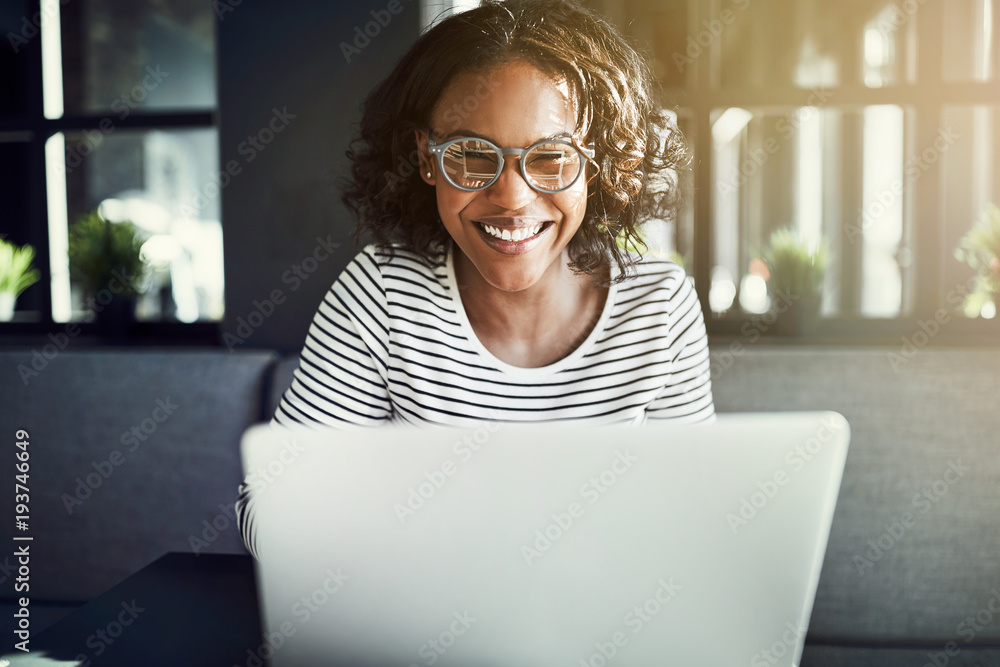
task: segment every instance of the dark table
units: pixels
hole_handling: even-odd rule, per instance
[[[52,667],[185,667],[265,667],[271,647],[262,634],[258,610],[258,598],[252,558],[248,555],[222,555],[182,553],[168,553],[98,597],[82,606],[31,639],[31,654],[16,656],[10,667]],[[830,647],[811,645],[808,640],[801,664],[833,665],[852,664],[847,656],[826,656]],[[902,658],[908,656],[922,659],[925,648],[918,653],[904,652],[885,664],[923,664]],[[998,664],[987,659],[986,664]]]
[[[28,657],[38,655],[84,667],[262,667],[265,662],[258,657],[263,643],[252,557],[248,555],[228,555],[168,553],[32,638]],[[22,664],[17,658],[11,667]]]

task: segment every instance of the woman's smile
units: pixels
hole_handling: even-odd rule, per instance
[[[554,223],[540,218],[522,217],[509,217],[495,216],[474,220],[473,223],[480,232],[486,244],[497,252],[506,255],[516,255],[526,253],[537,247],[542,238],[552,227]]]

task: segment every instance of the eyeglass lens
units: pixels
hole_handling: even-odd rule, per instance
[[[580,155],[576,149],[566,144],[556,142],[536,146],[523,156],[523,169],[532,185],[542,190],[554,191],[569,187],[578,176],[582,161]],[[482,188],[496,176],[501,163],[500,154],[490,145],[474,140],[465,140],[450,145],[443,153],[444,174],[456,185],[467,188]]]

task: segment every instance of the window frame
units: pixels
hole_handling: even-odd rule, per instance
[[[102,342],[95,322],[58,322],[53,319],[45,147],[49,138],[58,133],[100,129],[100,125],[111,113],[65,114],[53,120],[44,115],[41,35],[37,34],[21,47],[24,60],[22,74],[26,80],[22,91],[27,97],[19,115],[0,116],[0,136],[26,144],[31,159],[24,167],[28,173],[27,216],[22,228],[28,241],[36,250],[34,265],[40,274],[39,281],[31,287],[38,291],[31,297],[32,312],[40,314],[38,318],[24,317],[8,322],[0,322],[0,335],[6,343],[34,343],[44,336],[46,340],[72,329],[82,338]],[[131,344],[221,344],[220,333],[222,322],[204,321],[189,323],[165,320],[136,322],[127,342]],[[115,130],[134,130],[219,129],[218,100],[213,108],[156,111],[134,110],[122,119],[114,118]],[[41,15],[42,0],[25,0],[25,17]],[[215,40],[218,45],[218,20],[213,20]],[[213,70],[218,71],[218,54],[217,50]],[[66,18],[61,11],[61,20],[65,26]]]
[[[687,67],[684,86],[662,88],[662,104],[688,118],[694,128],[692,172],[694,199],[686,204],[693,207],[693,277],[711,337],[746,339],[746,327],[760,321],[760,316],[744,313],[737,307],[718,317],[708,309],[713,240],[713,203],[711,115],[714,110],[735,107],[751,109],[815,106],[815,91],[789,85],[781,87],[721,87],[713,81],[713,71],[721,60],[719,40],[714,40],[702,55]],[[834,317],[821,319],[811,333],[790,337],[761,332],[771,343],[878,344],[903,345],[945,305],[944,263],[953,250],[943,246],[945,217],[942,166],[940,159],[921,178],[921,188],[906,188],[904,195],[911,203],[904,212],[904,230],[914,257],[909,269],[913,282],[904,278],[903,299],[912,298],[912,315],[893,318]],[[922,3],[914,17],[919,55],[914,82],[869,89],[858,80],[822,90],[839,108],[889,104],[899,106],[916,121],[904,139],[908,157],[911,147],[932,145],[941,125],[945,106],[993,105],[1000,114],[1000,102],[996,94],[998,74],[983,82],[947,82],[943,80],[944,3]],[[948,325],[933,337],[935,344],[968,345],[996,345],[1000,340],[1000,316],[990,320],[961,318],[952,314]],[[688,36],[692,38],[720,12],[719,1],[687,0]],[[842,304],[861,298],[857,270],[844,272]],[[850,266],[860,261],[861,244],[844,243],[843,248],[855,250],[840,258]],[[603,3],[611,14],[625,18],[620,2]],[[845,165],[860,163],[859,147],[843,160]],[[856,200],[844,204],[844,210],[859,210],[861,191],[856,192]],[[1000,31],[1000,19],[994,11],[994,35]]]

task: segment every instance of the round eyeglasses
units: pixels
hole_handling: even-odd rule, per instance
[[[566,190],[574,184],[584,170],[587,158],[594,159],[595,151],[590,147],[579,148],[568,138],[551,138],[540,141],[525,149],[500,147],[482,138],[458,137],[439,144],[429,137],[428,144],[429,151],[437,157],[439,168],[451,185],[461,190],[470,192],[485,189],[494,183],[499,177],[507,155],[517,155],[520,159],[520,172],[531,188],[542,193],[554,193]]]

